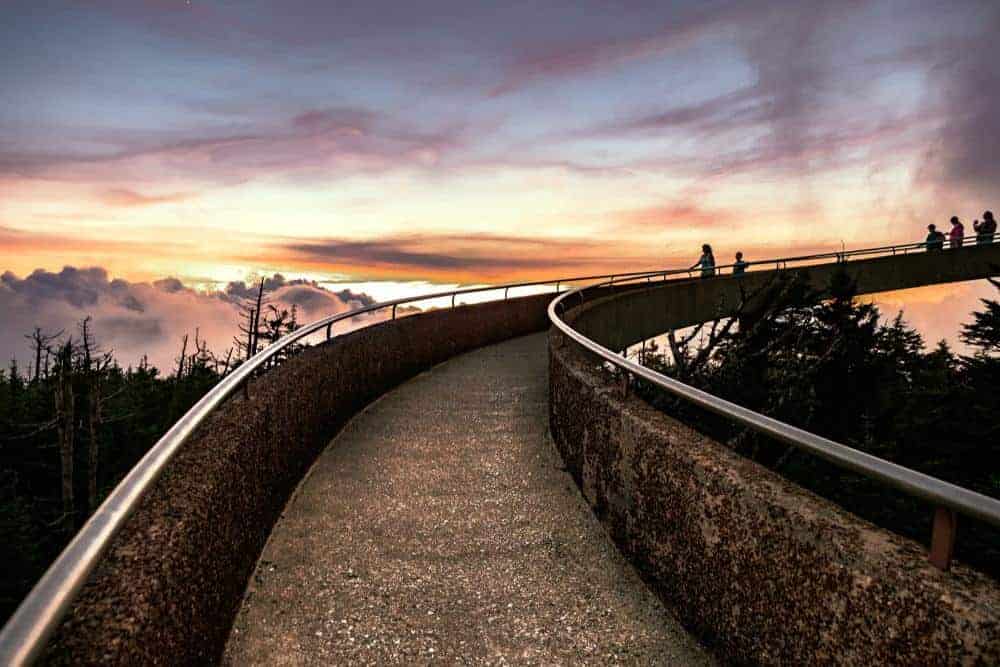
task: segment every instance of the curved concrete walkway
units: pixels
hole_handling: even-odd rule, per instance
[[[477,350],[440,365],[386,395],[353,420],[321,456],[285,510],[264,550],[230,637],[225,659],[228,664],[405,664],[437,662],[444,664],[578,664],[582,663],[707,664],[712,661],[645,586],[615,548],[568,476],[547,434],[547,357],[544,333]]]

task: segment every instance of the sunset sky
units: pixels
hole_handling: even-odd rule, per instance
[[[489,282],[691,264],[702,241],[712,242],[721,261],[740,248],[751,258],[921,239],[926,225],[959,214],[968,225],[987,208],[999,209],[1000,157],[1000,5],[994,0],[945,2],[898,1],[568,2],[284,2],[177,0],[7,1],[0,5],[0,87],[0,273],[0,294],[29,319],[43,290],[83,279],[63,266],[104,271],[79,309],[112,303],[125,284],[160,294],[167,276],[200,293],[255,274],[356,283],[367,281]],[[34,323],[8,320],[0,329],[2,339]],[[939,303],[950,287],[914,304]]]

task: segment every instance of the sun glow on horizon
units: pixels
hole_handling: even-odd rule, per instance
[[[61,285],[73,299],[87,301],[60,280],[149,283],[171,277],[202,294],[274,274],[359,289],[381,300],[456,285],[478,285],[691,266],[706,241],[724,263],[739,249],[750,260],[921,240],[926,226],[957,214],[969,223],[992,205],[1000,176],[993,137],[1000,136],[1000,86],[993,52],[966,46],[990,37],[1000,12],[968,1],[901,9],[889,2],[781,5],[780,11],[747,11],[738,2],[645,4],[614,8],[590,2],[554,9],[524,4],[441,6],[305,2],[298,11],[277,12],[263,5],[201,3],[195,11],[176,12],[168,3],[6,3],[0,33],[7,55],[0,63],[6,103],[0,107],[0,271]],[[958,316],[963,292],[897,296],[910,311],[934,327],[932,314]],[[225,318],[190,305],[190,317]]]

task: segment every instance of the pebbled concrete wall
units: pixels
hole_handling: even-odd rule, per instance
[[[364,328],[306,351],[251,383],[251,400],[233,399],[213,416],[178,455],[113,544],[50,645],[44,661],[56,664],[201,664],[218,662],[248,580],[272,526],[299,480],[340,427],[373,399],[413,376],[459,353],[547,328],[546,310],[551,294],[427,312]]]
[[[926,548],[872,525],[718,444],[632,396],[624,396],[620,384],[594,357],[553,329],[550,333],[550,430],[565,462],[585,496],[620,547],[685,624],[715,650],[719,658],[737,663],[776,665],[801,664],[1000,665],[1000,586],[988,577],[958,564],[945,574],[926,562]],[[566,319],[600,323],[610,302],[641,297],[644,291],[596,300],[570,311]]]

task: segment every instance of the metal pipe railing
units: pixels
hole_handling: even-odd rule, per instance
[[[984,495],[874,456],[761,414],[657,372],[614,352],[572,328],[559,314],[560,305],[566,312],[568,300],[576,294],[583,304],[583,293],[588,289],[611,285],[611,281],[565,291],[551,302],[548,309],[550,321],[562,334],[622,371],[622,384],[626,389],[632,376],[639,377],[699,407],[724,417],[747,428],[803,450],[839,466],[931,503],[935,506],[929,561],[939,569],[947,570],[950,563],[956,528],[956,513],[963,513],[1000,529],[1000,500]],[[824,257],[836,257],[838,262],[847,261],[846,257],[856,257],[878,253],[898,254],[900,249],[927,248],[925,242],[829,254]],[[780,271],[784,260],[768,260],[766,264],[775,264]],[[669,271],[656,274],[666,283]],[[806,259],[818,259],[821,255],[812,255]],[[688,273],[684,270],[672,273]]]
[[[833,259],[839,262],[844,262],[850,259],[874,255],[893,256],[900,254],[907,254],[911,251],[928,251],[928,243],[924,241],[851,250],[835,251],[744,262],[743,266],[747,269],[755,267],[782,269],[788,268],[789,263],[798,264],[804,262]],[[962,238],[960,247],[965,248],[980,245],[990,245],[997,241],[980,242],[978,236],[967,236]],[[696,272],[701,270],[696,267],[688,269],[676,269],[665,272],[652,272],[648,275],[671,275],[688,274],[692,276]],[[714,269],[717,273],[723,269],[732,269],[736,263],[715,265]],[[946,239],[940,251],[943,252],[954,249],[950,245],[950,240]],[[621,274],[617,277],[634,278],[636,274]]]

